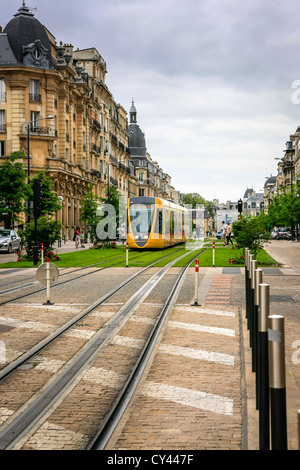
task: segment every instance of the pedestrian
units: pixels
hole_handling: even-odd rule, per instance
[[[222,236],[223,246],[226,246],[226,238],[227,224],[226,226],[225,221],[222,221],[222,231],[223,229]]]
[[[73,239],[75,242],[75,248],[77,249],[79,247],[80,241],[80,227],[78,226],[75,231],[74,237]]]
[[[82,233],[80,233],[80,238],[81,248],[85,248],[84,243],[84,234]]]
[[[229,222],[228,222],[227,226],[227,230],[226,237],[227,242],[226,246],[230,245],[229,244],[229,241],[233,246],[233,243],[231,237],[232,233],[231,230],[231,226]]]

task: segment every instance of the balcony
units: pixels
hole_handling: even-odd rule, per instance
[[[39,94],[30,93],[29,96],[29,101],[32,102],[41,102],[41,95]]]
[[[48,135],[53,137],[54,135],[52,129],[53,128],[48,127],[34,126],[30,126],[30,134],[39,135]]]
[[[93,120],[93,126],[99,131],[101,131],[101,126],[100,122],[94,119]]]

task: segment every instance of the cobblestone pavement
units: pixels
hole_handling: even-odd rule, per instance
[[[191,268],[161,336],[161,340],[133,406],[125,415],[122,425],[109,445],[109,449],[183,449],[258,450],[258,413],[256,409],[255,376],[252,370],[251,350],[249,346],[249,335],[245,318],[245,295],[244,268],[200,268],[199,307],[192,307],[191,302],[194,291],[194,272]],[[281,268],[263,268],[263,282],[270,284],[270,312],[284,314],[285,325],[288,438],[288,449],[293,450],[298,449],[298,434],[297,411],[300,407],[300,371],[299,345],[300,337],[299,310],[300,294],[299,289],[300,277],[299,262],[300,244],[280,240],[272,242],[266,249],[273,257],[282,263]],[[68,290],[68,295],[64,295],[63,301],[70,305],[86,301],[82,290],[77,286]],[[73,427],[69,417],[69,422],[63,423],[60,431],[67,439]],[[111,270],[112,279],[105,282],[116,282],[123,276],[119,267]],[[158,299],[149,295],[148,304],[150,309]],[[44,322],[42,313],[36,316],[35,321]],[[23,305],[24,310],[30,308],[30,301]],[[19,303],[19,315],[22,315],[22,307]],[[91,282],[88,290],[95,291]],[[51,435],[48,448],[51,449]],[[57,298],[56,305],[61,304]],[[55,427],[54,434],[59,431]]]
[[[123,430],[114,436],[108,449],[188,449],[259,450],[259,412],[256,408],[256,378],[252,370],[252,351],[249,345],[249,333],[245,316],[245,289],[244,268],[231,268],[200,268],[201,283],[199,288],[200,308],[187,305],[184,292],[173,310],[149,372],[131,409],[127,414]],[[299,342],[300,338],[299,309],[300,296],[299,291],[300,277],[298,259],[300,245],[294,245],[280,241],[269,245],[268,250],[275,259],[280,255],[281,268],[263,268],[263,282],[270,284],[270,313],[284,314],[285,320],[288,450],[299,450],[298,411],[300,404]],[[190,284],[194,281],[190,275]]]

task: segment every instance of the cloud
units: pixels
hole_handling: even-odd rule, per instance
[[[106,82],[116,101],[129,111],[133,96],[138,112],[138,123],[145,133],[147,148],[152,157],[172,178],[173,186],[182,192],[197,191],[207,199],[236,200],[243,195],[247,187],[263,188],[265,177],[276,171],[275,157],[280,157],[290,134],[294,133],[300,120],[300,104],[292,103],[292,81],[300,80],[299,41],[299,27],[298,2],[294,0],[244,0],[159,0],[107,0],[63,1],[52,0],[52,2],[37,2],[36,16],[54,35],[60,41],[73,44],[75,48],[95,47],[107,63],[108,72]],[[21,0],[11,1],[8,6],[6,0],[0,0],[3,27],[21,5]]]

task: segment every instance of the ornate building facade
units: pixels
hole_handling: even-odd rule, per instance
[[[62,236],[67,239],[73,236],[75,226],[82,225],[80,219],[82,199],[92,185],[94,194],[104,198],[113,186],[124,196],[135,196],[143,193],[169,198],[171,193],[170,177],[163,172],[147,153],[145,148],[140,159],[137,159],[135,144],[132,140],[132,127],[137,123],[128,122],[126,110],[116,102],[105,82],[107,70],[106,63],[95,47],[75,51],[72,45],[57,44],[54,36],[35,17],[31,10],[24,3],[4,29],[0,29],[0,163],[13,152],[22,150],[25,154],[24,164],[28,171],[28,178],[32,178],[37,172],[43,170],[50,176],[54,183],[55,192],[62,202],[62,208],[56,216],[63,224]],[[146,170],[144,179],[141,180],[142,169]]]

